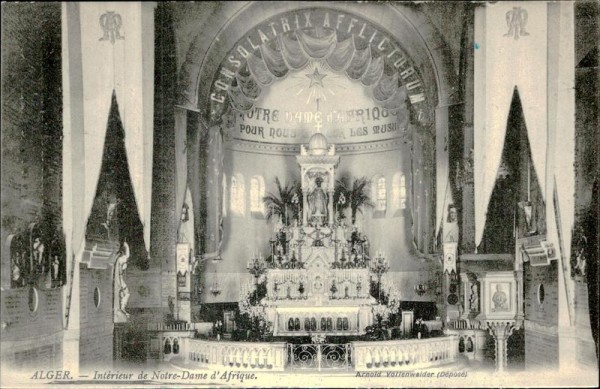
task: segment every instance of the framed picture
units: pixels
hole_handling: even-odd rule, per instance
[[[490,282],[490,294],[489,292],[490,299],[489,304],[490,308],[490,312],[494,313],[497,312],[509,312],[512,310],[511,303],[512,305],[511,294],[511,282]]]

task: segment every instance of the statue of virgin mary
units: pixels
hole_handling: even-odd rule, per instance
[[[321,187],[323,180],[320,176],[315,179],[316,186],[313,190],[308,196],[308,203],[311,217],[317,215],[321,215],[325,218],[327,214],[328,195]]]

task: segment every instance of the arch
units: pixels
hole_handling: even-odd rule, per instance
[[[407,195],[406,186],[406,178],[403,173],[398,171],[393,175],[392,180],[391,190],[392,204],[392,210],[395,212],[406,208]]]
[[[229,201],[228,190],[228,184],[227,177],[226,173],[223,173],[222,178],[222,194],[223,192],[222,201],[222,216],[227,218]]]
[[[377,174],[371,179],[372,194],[371,196],[375,205],[374,209],[375,213],[385,213],[387,206],[387,183],[385,178],[383,175]]]
[[[191,43],[180,69],[180,86],[178,100],[180,106],[195,111],[203,110],[202,113],[205,117],[210,109],[206,103],[210,97],[210,87],[222,61],[216,61],[211,58],[225,59],[227,54],[246,33],[257,25],[255,20],[269,20],[283,13],[298,11],[311,8],[319,8],[351,15],[358,15],[369,23],[379,26],[397,40],[402,39],[402,49],[415,63],[423,79],[435,80],[435,84],[426,92],[432,99],[432,107],[439,106],[443,107],[452,104],[449,100],[457,89],[457,84],[450,53],[440,34],[421,11],[415,8],[399,4],[373,4],[368,13],[362,4],[342,3],[328,3],[324,6],[316,2],[287,3],[283,5],[273,2],[264,3],[250,2],[240,7],[235,5],[224,7],[224,12],[215,16],[213,29],[206,25],[198,26],[197,34]],[[206,31],[216,31],[214,35],[207,40]]]
[[[408,94],[410,117],[409,130],[418,135],[421,146],[418,153],[437,167],[434,171],[423,173],[425,182],[435,184],[435,194],[421,199],[417,216],[423,220],[415,221],[415,242],[419,251],[428,252],[433,249],[428,245],[430,236],[437,227],[434,221],[440,219],[448,177],[448,154],[443,148],[443,139],[447,139],[449,126],[453,120],[449,116],[448,106],[459,103],[458,84],[450,49],[425,12],[418,6],[394,3],[372,3],[368,4],[327,2],[269,2],[265,3],[249,2],[216,7],[209,23],[198,24],[197,30],[188,34],[191,38],[189,47],[179,49],[180,64],[177,104],[182,109],[176,110],[176,115],[185,114],[185,110],[197,112],[204,129],[217,129],[219,124],[231,117],[228,113],[230,104],[223,104],[223,109],[216,110],[211,101],[211,94],[218,85],[228,94],[229,85],[235,85],[238,96],[254,96],[260,87],[247,65],[247,58],[259,59],[254,62],[270,72],[262,58],[261,47],[275,42],[272,32],[265,41],[257,35],[257,29],[269,22],[273,23],[279,34],[286,30],[282,23],[288,13],[295,13],[301,16],[305,10],[332,14],[332,26],[338,30],[334,16],[344,15],[346,22],[355,18],[367,23],[380,33],[369,47],[376,51],[378,47],[394,42],[378,54],[387,58],[395,47],[408,59],[406,67],[393,72],[398,89],[408,86],[401,83],[404,71],[411,72],[424,82],[423,91],[417,95]],[[239,68],[225,69],[224,64],[239,61],[240,53],[244,55]],[[296,21],[289,18],[287,30],[295,35]],[[181,125],[176,124],[178,133],[185,133],[186,129]],[[379,41],[383,36],[389,37],[389,42]],[[267,84],[272,81],[266,78],[261,81]],[[386,77],[393,77],[389,72],[384,72]],[[358,27],[351,31],[356,35]],[[371,38],[367,35],[363,43]],[[186,123],[183,119],[175,123]],[[272,51],[281,47],[271,47]],[[433,212],[436,218],[430,217]]]
[[[245,196],[246,191],[245,186],[244,176],[239,173],[232,175],[231,179],[230,194],[230,206],[231,214],[237,216],[244,216],[246,207]]]
[[[256,175],[251,177],[250,182],[250,211],[253,215],[260,216],[264,216],[265,209],[263,199],[265,195],[265,181],[262,175]]]

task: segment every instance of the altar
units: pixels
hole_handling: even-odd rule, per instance
[[[365,333],[365,328],[373,323],[373,307],[378,302],[369,294],[372,276],[370,265],[374,259],[370,256],[368,238],[355,227],[350,228],[335,218],[333,200],[335,171],[339,162],[334,145],[328,145],[324,135],[317,131],[311,138],[307,148],[304,144],[297,159],[301,170],[302,199],[297,199],[297,203],[302,204],[302,210],[296,220],[288,226],[280,224],[275,228],[270,255],[266,255],[265,265],[259,264],[262,258],[251,258],[247,268],[256,276],[263,273],[266,280],[266,296],[261,302],[268,321],[273,323],[273,336],[328,335],[360,335]]]

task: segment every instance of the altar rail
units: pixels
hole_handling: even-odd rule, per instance
[[[458,337],[454,336],[442,337],[423,339],[386,341],[366,342],[352,342],[353,352],[353,362],[356,370],[396,370],[428,367],[452,362],[456,359],[457,351]]]
[[[207,332],[207,328],[208,330],[212,329],[212,323],[187,323],[184,322],[180,323],[174,323],[170,324],[158,323],[147,323],[147,331],[166,331],[170,332],[179,331],[197,331],[200,333]]]
[[[283,371],[285,366],[286,358],[286,343],[280,342],[265,343],[243,342],[213,341],[208,341],[190,338],[182,339],[182,346],[184,362],[187,366],[208,367],[216,368],[221,367],[238,370],[248,370]]]
[[[447,335],[455,335],[458,339],[457,346],[458,354],[464,356],[469,359],[483,360],[485,357],[485,352],[487,336],[487,331],[482,329],[472,328],[467,328],[465,329],[461,328],[457,329],[453,328],[446,329]]]

